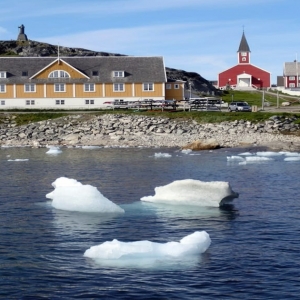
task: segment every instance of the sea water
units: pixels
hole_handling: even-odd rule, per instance
[[[48,149],[0,148],[1,172],[0,193],[0,297],[4,299],[74,299],[79,298],[98,299],[298,299],[300,294],[299,261],[300,246],[299,235],[300,222],[299,185],[300,161],[296,159],[299,153],[282,153],[278,155],[258,149],[227,149],[197,152],[182,152],[175,149],[123,149],[87,147],[83,148],[62,148],[47,154]],[[161,245],[178,242],[187,235],[204,231],[210,236],[211,244],[205,252],[176,258],[160,256],[152,257],[134,255],[129,259],[113,260],[93,259],[83,255],[91,247],[115,240],[128,245],[133,242],[147,241]],[[207,182],[229,182],[232,189],[240,195],[228,205],[221,207],[178,205],[142,202],[141,198],[156,194],[154,189],[185,178]],[[124,210],[121,214],[71,211],[54,208],[47,195],[53,191],[52,183],[60,177],[72,178],[83,184],[95,187],[101,194]]]

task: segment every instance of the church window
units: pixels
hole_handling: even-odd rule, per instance
[[[291,76],[290,75],[289,80],[295,80],[295,76]]]
[[[242,57],[242,61],[246,61],[246,57]]]

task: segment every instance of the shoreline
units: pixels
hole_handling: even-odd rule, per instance
[[[274,118],[263,123],[253,123],[246,121],[223,122],[216,124],[203,124],[190,120],[176,120],[160,117],[148,117],[140,115],[107,115],[97,116],[73,115],[21,126],[13,124],[6,124],[0,128],[0,147],[38,147],[57,146],[61,147],[92,146],[131,148],[141,147],[148,148],[173,148],[198,150],[223,148],[264,147],[278,151],[300,151],[300,144],[299,125],[293,124],[292,120],[283,120],[279,121]],[[280,129],[287,131],[292,134],[283,134]]]

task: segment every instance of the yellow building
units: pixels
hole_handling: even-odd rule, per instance
[[[59,58],[49,57],[0,57],[0,109],[71,109],[95,109],[103,107],[105,102],[118,100],[128,101],[157,100],[173,99],[178,100],[184,99],[184,81],[167,81],[163,57],[104,56],[94,56],[90,57],[63,57]]]

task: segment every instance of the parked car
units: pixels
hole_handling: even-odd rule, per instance
[[[231,111],[236,111],[251,112],[252,110],[250,105],[246,102],[231,102],[228,107],[228,109],[231,113]]]

